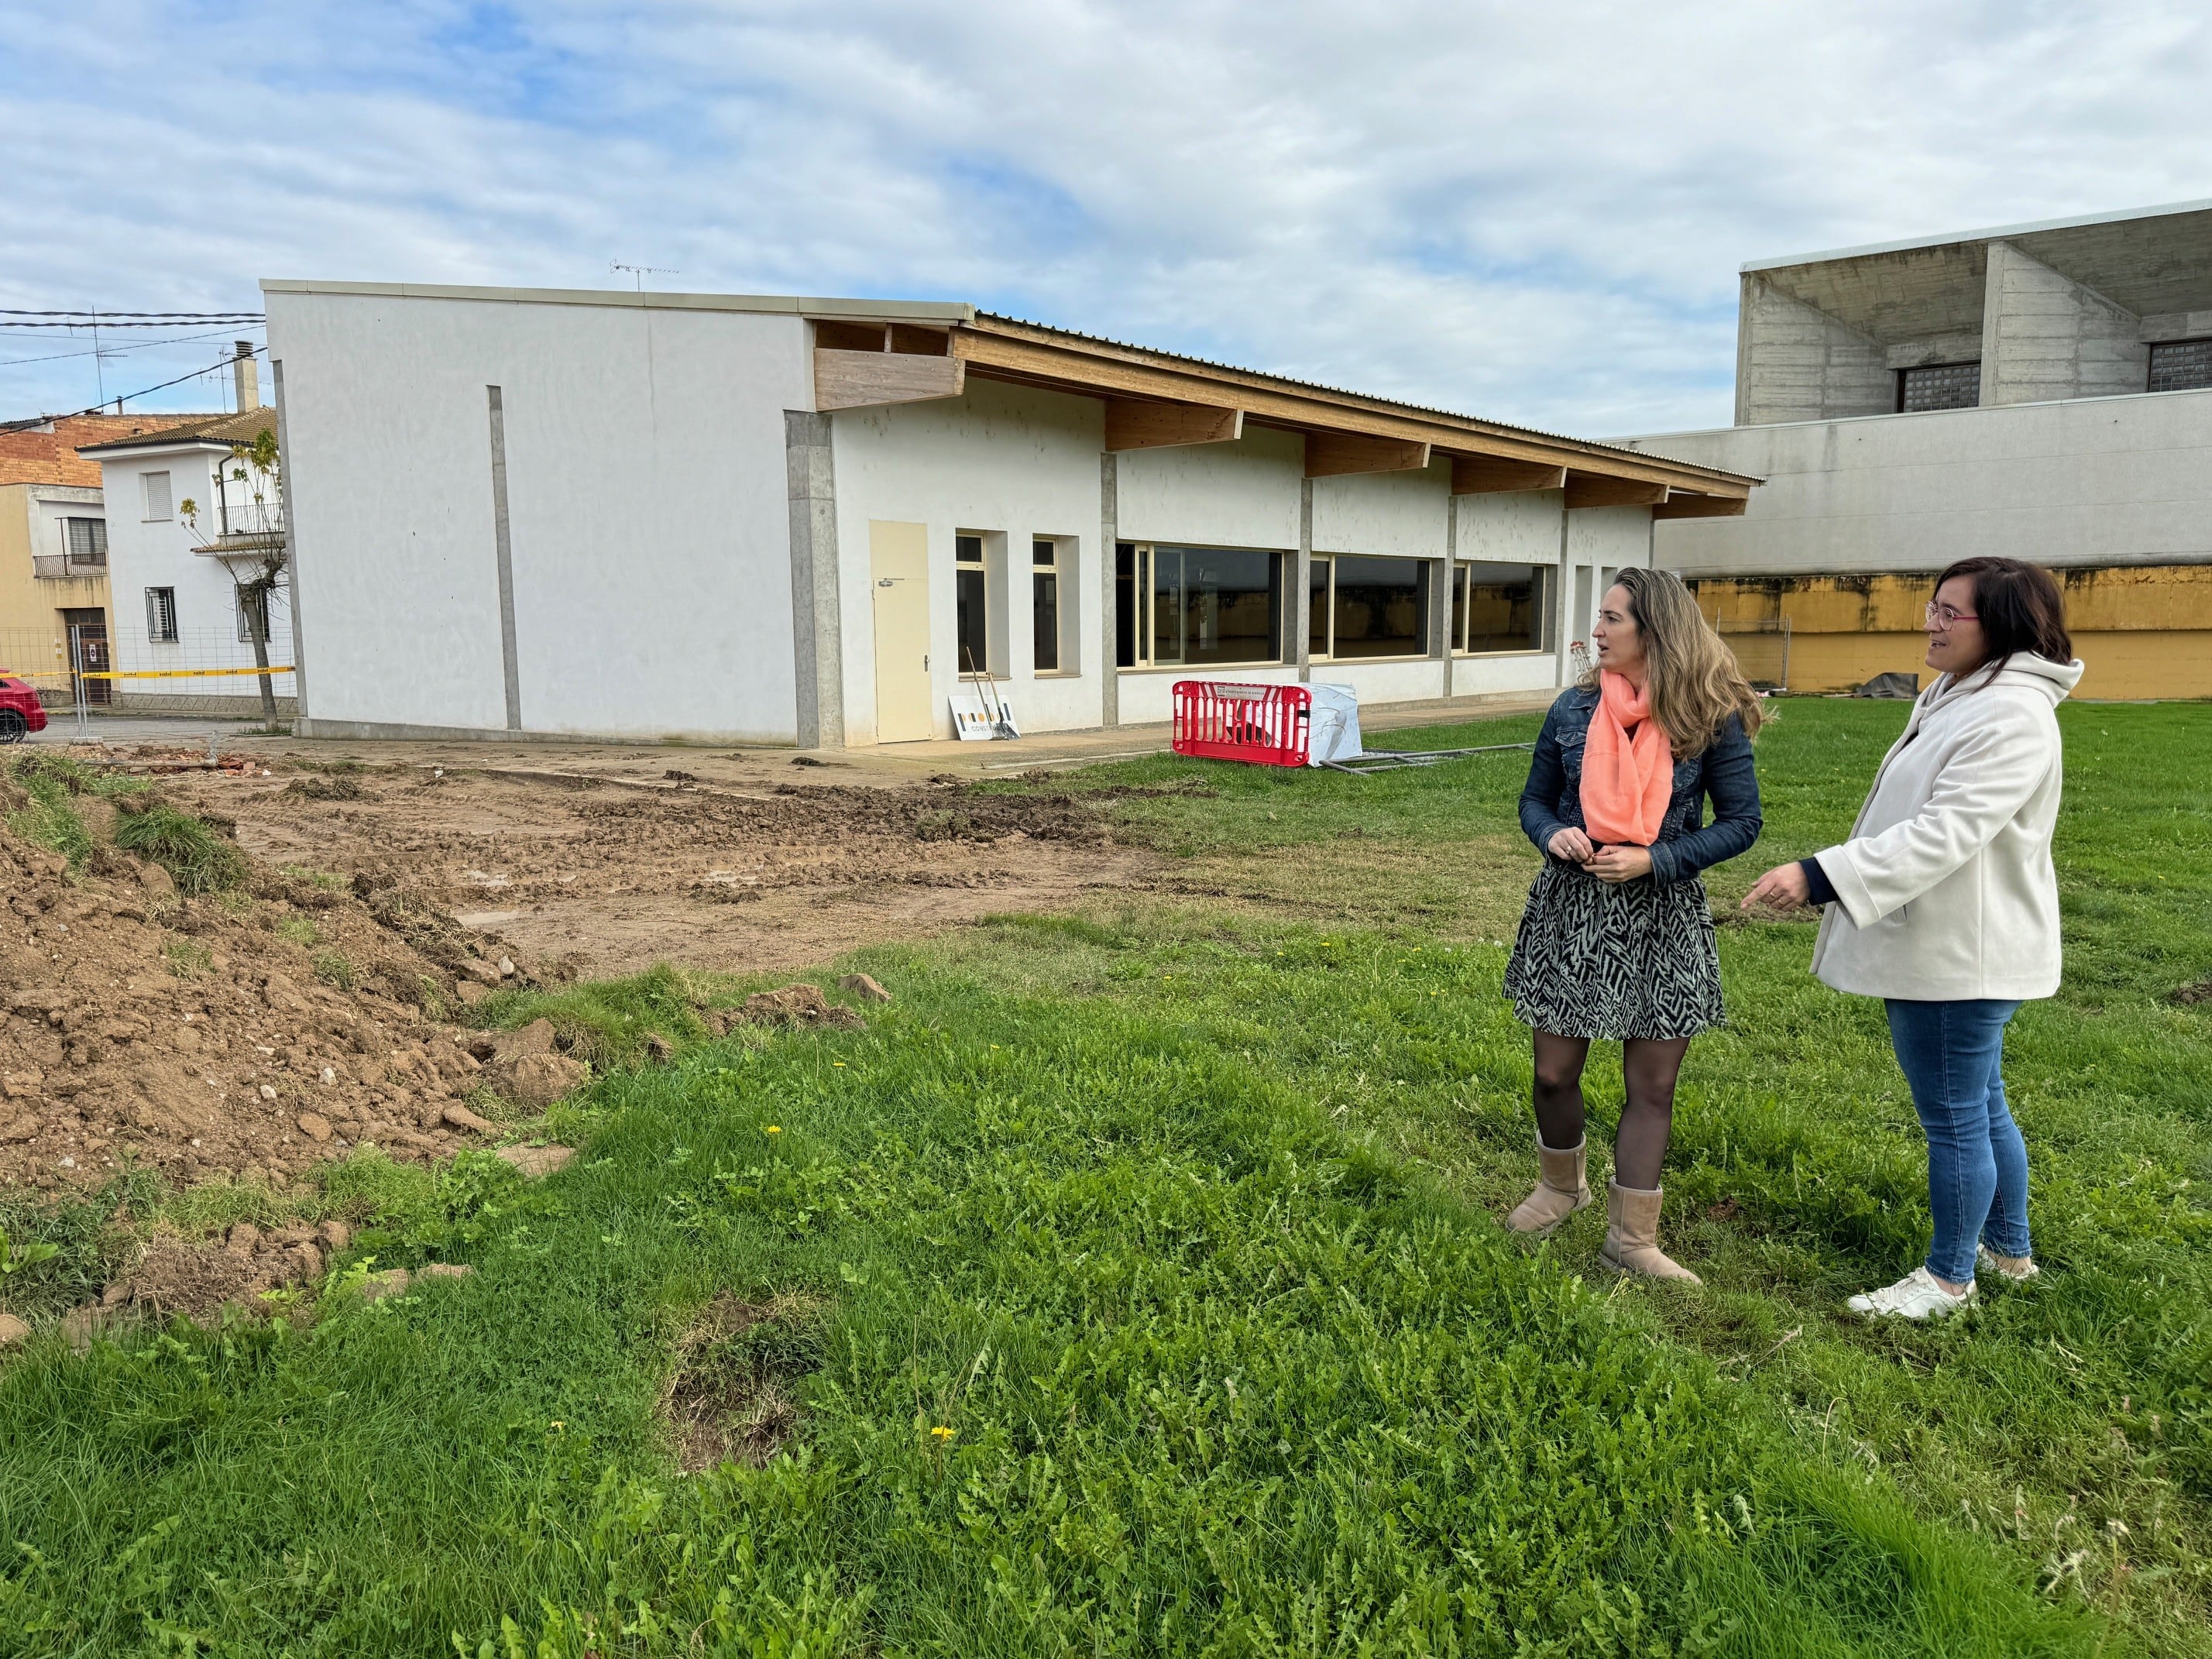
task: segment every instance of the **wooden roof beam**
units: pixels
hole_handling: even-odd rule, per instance
[[[1654,506],[1654,520],[1680,520],[1742,515],[1747,512],[1749,498],[1674,494],[1665,502]]]
[[[1668,485],[1570,470],[1566,483],[1565,507],[1570,509],[1622,506],[1647,506],[1656,507],[1668,500]]]
[[[965,364],[958,358],[885,352],[817,349],[814,354],[815,406],[817,412],[958,397],[963,392]]]
[[[1565,466],[1486,455],[1453,455],[1451,494],[1460,495],[1512,491],[1555,490],[1565,488],[1567,470]]]
[[[1430,464],[1431,447],[1428,442],[1340,433],[1308,433],[1305,441],[1305,475],[1308,478],[1423,470]]]
[[[1104,400],[1104,447],[1108,452],[1236,441],[1243,436],[1243,413],[1238,409],[1110,397]]]

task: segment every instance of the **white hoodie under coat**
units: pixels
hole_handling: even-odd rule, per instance
[[[2077,683],[2084,668],[2020,653],[1991,677],[1978,670],[1958,682],[1945,675],[1918,697],[1904,733],[1886,756],[1848,842],[1816,855],[1839,901],[1826,907],[1814,951],[1812,971],[1824,982],[1844,992],[1909,1000],[2035,1000],[2054,995],[2061,981],[2059,899],[2050,848],[2063,790],[2062,744],[2054,710]]]

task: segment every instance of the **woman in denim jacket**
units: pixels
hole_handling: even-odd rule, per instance
[[[1613,1270],[1699,1283],[1657,1247],[1662,1165],[1669,1138],[1675,1082],[1692,1036],[1725,1022],[1714,929],[1701,872],[1752,847],[1763,823],[1750,738],[1764,720],[1760,702],[1680,580],[1667,572],[1629,568],[1605,594],[1595,628],[1596,667],[1556,700],[1541,730],[1519,809],[1522,828],[1547,859],[1532,888],[1505,976],[1504,992],[1534,1036],[1534,1097],[1542,1178],[1507,1223],[1513,1231],[1543,1237],[1589,1202],[1581,1076],[1592,1040],[1622,1042],[1625,1087],[1601,1261]],[[1708,797],[1715,822],[1703,822]]]

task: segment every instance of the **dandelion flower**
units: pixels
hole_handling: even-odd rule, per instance
[[[947,1441],[955,1436],[956,1431],[950,1426],[939,1425],[933,1428],[930,1431],[933,1437],[941,1442]]]
[[[764,1133],[770,1134],[777,1134],[781,1132],[779,1125],[765,1126]]]

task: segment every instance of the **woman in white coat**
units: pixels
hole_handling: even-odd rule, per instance
[[[2004,1029],[2022,1002],[2054,995],[2061,977],[2060,907],[2050,847],[2062,791],[2061,738],[2054,711],[2079,680],[2057,585],[2045,571],[2008,558],[1972,558],[1945,570],[1926,612],[1927,663],[1940,672],[1883,762],[1849,841],[1761,877],[1743,907],[1825,905],[1812,970],[1835,989],[1884,999],[1895,1053],[1929,1141],[1933,1241],[1925,1262],[1896,1284],[1849,1298],[1853,1311],[1920,1320],[1949,1314],[1972,1300],[1978,1263],[2016,1281],[2035,1276],[2027,1217],[2028,1169],[2025,1144],[2007,1109],[2001,1066]]]

